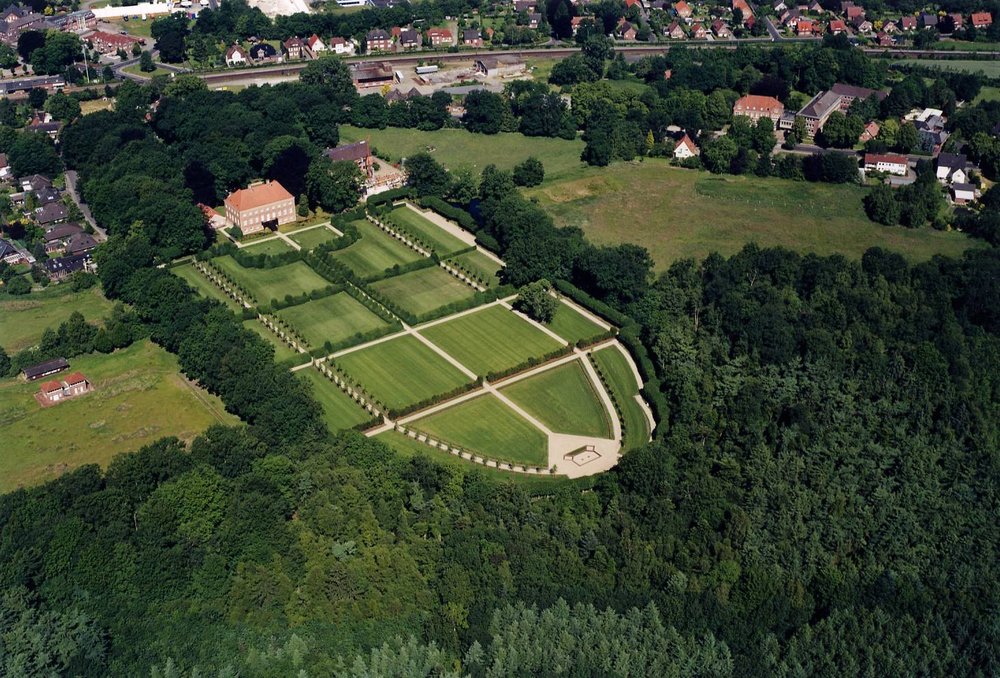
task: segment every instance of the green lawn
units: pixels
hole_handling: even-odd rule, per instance
[[[205,277],[200,271],[196,269],[192,262],[168,269],[175,275],[182,278],[202,296],[219,301],[234,311],[241,312],[241,307],[237,302],[226,295],[220,288]]]
[[[45,291],[19,297],[0,297],[0,337],[0,346],[10,354],[37,344],[46,328],[55,328],[75,311],[79,311],[91,323],[102,324],[102,320],[112,309],[113,303],[104,297],[98,286],[78,292],[72,292],[68,285],[56,285]]]
[[[329,286],[329,282],[320,276],[306,264],[300,261],[274,268],[246,268],[237,263],[231,256],[227,255],[213,259],[213,263],[246,288],[259,304],[266,304],[275,299],[282,299],[287,295],[296,296]]]
[[[390,409],[399,409],[440,395],[455,389],[470,381],[464,374],[416,338],[412,336],[403,336],[337,357],[334,362]]]
[[[427,433],[449,443],[497,460],[547,467],[547,436],[533,425],[491,394],[485,394],[411,423],[414,429]]]
[[[302,231],[289,234],[290,239],[297,243],[305,250],[310,250],[321,244],[331,241],[338,237],[334,232],[325,226],[321,226]]]
[[[591,353],[593,359],[608,381],[612,393],[622,409],[624,431],[623,452],[640,447],[647,443],[650,435],[649,422],[642,408],[635,399],[640,387],[636,382],[635,376],[618,347],[610,347]]]
[[[248,319],[243,322],[243,327],[254,332],[275,348],[275,362],[281,362],[300,354],[284,342],[260,321],[256,319]]]
[[[1000,61],[992,60],[956,59],[906,59],[902,61],[893,60],[889,62],[915,65],[955,72],[977,73],[981,71],[988,77],[995,78],[1000,77]]]
[[[323,410],[325,423],[331,431],[336,431],[350,428],[367,422],[373,418],[371,415],[316,369],[310,368],[297,372],[300,378],[312,385],[312,392],[314,397],[320,404]]]
[[[358,228],[361,238],[348,247],[332,253],[333,258],[343,263],[362,278],[373,276],[397,265],[402,265],[421,259],[421,255],[367,221],[357,221],[353,224]]]
[[[503,267],[495,261],[478,250],[475,250],[449,259],[449,261],[455,262],[459,264],[465,269],[480,276],[486,283],[488,287],[495,287],[500,284],[499,273]]]
[[[570,343],[574,344],[578,341],[592,338],[605,332],[602,327],[594,323],[566,303],[560,303],[552,321],[548,323],[547,327]]]
[[[186,381],[179,372],[175,357],[147,340],[108,355],[94,354],[71,359],[71,371],[81,371],[95,386],[94,392],[42,409],[33,397],[42,385],[38,382],[25,383],[17,379],[0,379],[0,433],[3,439],[3,452],[0,456],[0,493],[44,482],[85,464],[95,463],[105,466],[116,454],[135,450],[164,436],[177,436],[188,442],[210,425],[217,423],[234,424],[239,420],[226,412],[220,400]]]
[[[665,270],[673,261],[684,258],[701,259],[713,251],[729,256],[751,241],[761,246],[777,246],[824,255],[839,253],[858,259],[869,247],[879,246],[899,252],[913,260],[925,260],[936,254],[954,256],[981,244],[961,233],[885,226],[869,221],[861,206],[865,190],[857,186],[799,182],[771,178],[716,176],[703,172],[673,168],[664,161],[649,159],[642,163],[615,165],[612,170],[593,168],[581,176],[529,191],[560,225],[580,226],[593,243],[611,245],[629,241],[648,248],[659,272]]]
[[[432,157],[450,170],[465,166],[478,174],[486,165],[493,164],[502,169],[509,170],[530,156],[535,156],[544,162],[547,181],[560,178],[578,171],[585,165],[579,160],[585,144],[580,140],[568,140],[540,137],[526,137],[518,133],[503,133],[495,135],[476,134],[460,129],[444,129],[433,131],[397,128],[377,129],[363,129],[344,125],[340,127],[340,136],[343,144],[367,139],[382,154],[386,154],[395,162],[420,152],[429,151]]]
[[[338,292],[336,294],[284,309],[277,313],[281,317],[299,332],[311,347],[319,347],[328,341],[334,344],[347,339],[357,334],[371,331],[386,326],[385,321],[372,312],[346,292]]]
[[[983,101],[995,101],[1000,100],[1000,88],[994,87],[983,87],[973,102],[975,105]]]
[[[578,360],[514,383],[502,389],[502,393],[544,424],[553,432],[604,438],[612,438],[612,430],[609,416],[584,368]]]
[[[475,294],[475,290],[437,266],[434,266],[375,282],[371,286],[407,311],[419,316],[451,303],[467,299]]]
[[[294,249],[281,238],[274,238],[269,240],[265,240],[261,242],[248,244],[241,249],[248,254],[257,255],[263,254],[270,255],[286,254]]]
[[[967,51],[971,52],[980,51],[996,51],[1000,50],[1000,43],[992,42],[974,42],[954,40],[942,40],[932,44],[931,49],[936,50]]]
[[[388,221],[400,227],[426,244],[441,257],[460,250],[468,248],[469,245],[432,222],[418,212],[406,206],[394,209],[389,215]]]
[[[420,330],[419,332],[476,374],[481,375],[514,367],[533,357],[538,357],[560,348],[560,344],[556,340],[500,305],[492,305],[473,313]]]

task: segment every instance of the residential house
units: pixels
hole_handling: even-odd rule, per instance
[[[864,129],[859,138],[860,144],[877,138],[878,134],[881,129],[879,123],[872,121],[865,125]]]
[[[782,0],[776,0],[772,5],[772,9],[776,15],[779,15],[788,8],[787,4]]]
[[[685,33],[678,21],[674,21],[666,28],[664,32],[667,37],[674,39],[681,39],[685,38]]]
[[[967,183],[969,179],[968,172],[968,162],[967,157],[963,154],[942,153],[937,157],[936,178],[943,184]]]
[[[845,16],[847,20],[852,21],[859,17],[864,17],[866,13],[864,8],[859,6],[851,5],[844,10]]]
[[[11,243],[4,239],[0,239],[0,261],[13,265],[23,262],[25,258],[22,252]]]
[[[453,37],[451,31],[445,28],[432,28],[427,31],[428,40],[433,47],[450,47],[453,43]]]
[[[416,87],[411,87],[411,89],[406,92],[402,92],[394,89],[386,93],[384,98],[385,98],[386,103],[391,103],[405,101],[422,95]]]
[[[499,56],[495,57],[483,57],[475,60],[475,71],[488,77],[511,77],[522,75],[525,71],[525,65],[523,61],[517,57],[513,56]]]
[[[514,9],[515,13],[534,13],[537,9],[537,2],[534,0],[514,0]]]
[[[585,18],[581,16],[576,16],[571,18],[571,23],[572,35],[575,36]]]
[[[708,39],[708,32],[705,28],[701,23],[694,23],[691,28],[691,37],[694,39]]]
[[[733,116],[744,116],[750,118],[755,123],[761,118],[765,117],[770,118],[776,125],[784,111],[784,106],[779,100],[773,97],[758,95],[747,95],[740,98],[734,103]]]
[[[338,36],[330,39],[327,46],[337,55],[351,55],[354,51],[354,44],[350,41]]]
[[[918,26],[923,29],[932,28],[936,28],[939,20],[937,14],[927,13],[921,13],[918,19]]]
[[[882,23],[882,32],[886,34],[891,35],[899,32],[899,28],[896,22],[890,21],[892,20],[888,20]]]
[[[967,183],[955,183],[951,185],[950,190],[953,202],[958,205],[962,205],[973,202],[977,199],[977,190],[975,185]]]
[[[333,162],[344,161],[354,162],[365,176],[370,180],[374,173],[374,159],[367,141],[363,140],[355,143],[341,145],[334,148],[328,148],[324,151],[324,155]]]
[[[483,47],[483,41],[481,32],[477,29],[465,29],[462,33],[462,43],[467,46],[478,48]],[[574,33],[579,24],[578,20],[573,27],[574,29]],[[579,17],[574,17],[573,20],[581,19]]]
[[[228,48],[225,54],[225,62],[227,66],[232,67],[246,65],[249,61],[247,52],[243,47],[237,44],[234,44]]]
[[[53,375],[68,369],[70,365],[66,359],[61,357],[42,362],[38,364],[25,367],[21,370],[23,377],[28,381],[33,381]]]
[[[64,221],[68,216],[68,210],[65,205],[59,202],[52,202],[36,209],[34,217],[36,222],[43,227]]]
[[[680,0],[672,5],[674,12],[679,18],[687,19],[692,16],[693,12],[689,4],[684,0]]]
[[[816,14],[824,14],[826,11],[824,7],[818,1],[818,0],[814,0],[808,5],[807,10],[810,12]]]
[[[732,0],[731,4],[731,8],[734,13],[737,9],[741,12],[742,18],[742,23],[747,23],[747,21],[753,19],[754,13],[746,0]]]
[[[852,22],[852,24],[857,31],[864,34],[870,33],[873,29],[873,24],[863,16],[855,18]]]
[[[61,76],[37,76],[10,80],[0,81],[0,96],[9,96],[21,92],[28,92],[33,89],[43,89],[50,93],[61,90],[66,84],[65,79]]]
[[[85,253],[72,256],[64,256],[45,260],[44,265],[49,278],[55,281],[60,281],[79,271],[92,271],[94,268],[90,251]]]
[[[98,242],[89,233],[82,232],[71,236],[67,239],[64,251],[67,256],[76,256],[88,253],[98,246]]]
[[[300,37],[292,37],[281,43],[282,52],[286,60],[301,60],[308,56],[306,49],[305,43]]]
[[[238,227],[244,235],[261,232],[266,228],[274,230],[277,226],[295,221],[296,217],[294,197],[277,181],[266,181],[229,193],[224,202],[227,227]]]
[[[837,35],[846,31],[846,25],[844,21],[839,19],[835,19],[830,21],[828,28],[829,33],[833,35]]]
[[[905,176],[908,172],[908,164],[906,156],[866,153],[864,157],[864,169],[867,173],[872,171],[890,174],[898,176]]]
[[[257,64],[279,62],[281,58],[276,48],[268,43],[262,42],[254,45],[249,49],[248,56],[250,61]]]
[[[400,48],[405,49],[418,49],[422,44],[422,37],[418,30],[410,28],[406,29],[402,29],[399,34],[397,43]]]
[[[109,33],[102,31],[95,31],[86,37],[96,51],[102,54],[115,54],[120,50],[130,55],[134,45],[144,45],[146,41],[142,38],[116,33]]]
[[[686,133],[675,145],[672,154],[675,159],[686,159],[700,155],[700,149],[694,143]]]
[[[37,190],[31,192],[35,197],[36,206],[44,206],[50,203],[58,202],[62,200],[62,193],[57,189],[53,187],[42,187]]]
[[[889,35],[883,32],[879,32],[876,37],[877,37],[878,46],[887,48],[895,46],[895,42],[893,38]]]
[[[542,19],[542,14],[535,12],[528,15],[528,28],[533,30],[537,30],[540,26]]]
[[[82,395],[92,390],[92,385],[82,373],[74,372],[61,381],[54,380],[43,383],[40,389],[39,400],[42,405],[52,405],[77,396]]]
[[[918,23],[916,17],[910,16],[903,16],[900,20],[899,25],[902,31],[911,31],[916,30]]]
[[[315,33],[305,40],[305,48],[312,54],[314,58],[320,54],[329,51],[327,44]]]
[[[948,14],[951,24],[954,29],[958,29],[962,27],[964,22],[963,14],[957,12]]]
[[[971,14],[970,20],[973,27],[977,29],[986,28],[990,27],[992,24],[992,16],[990,12],[976,12]]]
[[[3,153],[0,153],[0,180],[6,180],[12,176],[12,172],[7,155]]]
[[[0,22],[8,25],[26,16],[29,12],[20,6],[15,4],[10,4],[0,15]]]
[[[724,21],[718,19],[713,21],[711,25],[712,31],[715,36],[720,39],[729,39],[733,37],[732,32],[729,27]]]
[[[368,53],[377,52],[389,52],[392,48],[392,36],[384,30],[380,29],[373,29],[366,34],[366,49]]]
[[[625,21],[619,25],[619,34],[622,39],[628,41],[635,41],[637,34],[637,29],[629,22]]]
[[[84,231],[78,224],[68,223],[54,226],[46,230],[43,237],[45,250],[47,254],[55,253],[64,251],[70,237]]]
[[[54,120],[50,114],[46,113],[41,114],[36,112],[25,128],[29,131],[45,134],[51,138],[56,139],[63,126],[62,121]]]
[[[49,178],[39,174],[35,174],[20,178],[20,183],[22,190],[26,192],[32,192],[40,190],[44,188],[53,188],[52,182]]]
[[[799,37],[811,36],[819,30],[818,22],[808,19],[799,19],[796,25],[796,32]]]

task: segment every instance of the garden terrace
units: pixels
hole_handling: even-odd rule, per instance
[[[394,225],[403,233],[422,243],[443,258],[450,254],[469,248],[469,244],[448,232],[427,218],[414,208],[408,205],[394,208],[388,215],[386,220],[390,225]]]
[[[354,337],[367,334],[379,329],[391,327],[388,323],[344,291],[329,296],[283,309],[276,314],[294,328],[311,347],[320,347],[327,343],[338,345]]]
[[[345,265],[361,278],[367,278],[378,275],[395,266],[402,266],[422,259],[422,255],[367,221],[356,221],[352,223],[357,227],[360,237],[356,242],[343,249],[332,252],[329,256]]]

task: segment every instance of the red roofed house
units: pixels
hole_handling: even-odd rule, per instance
[[[239,227],[244,235],[262,232],[266,227],[272,229],[282,224],[289,223],[296,219],[294,197],[277,181],[266,181],[230,193],[224,201],[227,225]]]
[[[837,35],[846,31],[846,26],[844,20],[831,20],[828,28],[829,32],[834,35]]]
[[[866,153],[864,159],[864,168],[866,172],[871,171],[882,172],[899,176],[905,176],[908,171],[908,164],[905,156],[897,155],[887,155]]]
[[[732,10],[740,9],[744,22],[755,15],[746,0],[732,0]]]
[[[427,36],[432,46],[451,46],[453,41],[451,31],[444,28],[432,28],[427,31]]]
[[[697,23],[692,25],[691,30],[691,37],[695,39],[707,39],[708,35],[707,31],[701,23]]]
[[[44,405],[52,405],[67,399],[84,394],[92,390],[91,384],[81,372],[74,372],[66,377],[62,382],[55,380],[43,383],[40,389],[39,398],[40,403]]]
[[[776,125],[784,112],[784,106],[779,100],[773,97],[758,95],[746,95],[735,102],[733,110],[733,116],[746,116],[756,123],[760,118],[769,117]]]
[[[676,144],[672,154],[674,158],[682,160],[700,155],[700,150],[694,143],[686,133]]]
[[[630,41],[635,41],[637,34],[637,29],[630,23],[626,21],[619,25],[620,36],[623,40]]]
[[[733,36],[732,32],[727,24],[721,20],[716,20],[711,23],[713,33],[720,39],[725,39],[732,38]]]
[[[684,30],[677,21],[673,21],[665,30],[665,35],[670,38],[675,39],[683,39],[685,36]]]
[[[315,56],[316,54],[328,51],[329,49],[325,42],[315,34],[314,34],[305,40],[305,47]]]
[[[102,54],[111,54],[115,53],[120,49],[130,54],[133,44],[142,44],[146,43],[143,39],[131,36],[100,31],[96,31],[85,38],[92,43],[94,49]]]
[[[902,16],[900,22],[900,26],[903,31],[907,31],[916,30],[917,26],[917,19],[912,16]]]
[[[974,28],[985,28],[991,26],[992,22],[992,16],[990,12],[977,12],[971,14],[971,22]]]
[[[684,18],[689,18],[692,16],[692,12],[691,8],[685,0],[680,0],[672,6],[677,16]]]
[[[797,35],[802,36],[808,36],[813,34],[816,29],[816,23],[811,20],[801,19],[798,22],[796,27]]]
[[[305,55],[305,42],[301,39],[297,37],[292,37],[282,43],[282,50],[286,56],[287,59],[292,60],[302,59]]]
[[[876,138],[880,130],[880,124],[874,121],[870,121],[865,127],[858,140],[863,143]]]
[[[328,44],[328,48],[332,49],[335,54],[341,55],[353,53],[354,49],[353,43],[341,37],[332,37]]]
[[[225,64],[230,67],[244,65],[248,62],[248,56],[246,51],[239,44],[235,44],[228,48],[225,54]]]
[[[846,12],[846,17],[848,20],[852,20],[858,17],[865,15],[865,9],[860,6],[852,6],[847,7]]]

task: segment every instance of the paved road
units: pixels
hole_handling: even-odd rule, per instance
[[[87,204],[82,202],[77,189],[78,181],[78,176],[76,171],[72,170],[66,170],[65,175],[66,189],[75,203],[81,211],[86,221],[94,230],[98,240],[103,241],[107,239],[106,230],[97,225]]]

